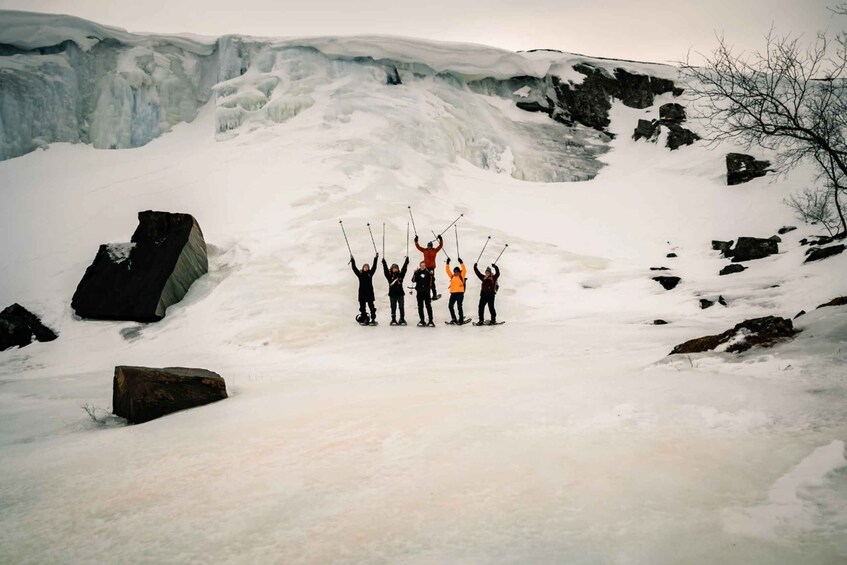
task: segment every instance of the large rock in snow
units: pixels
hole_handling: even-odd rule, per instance
[[[791,338],[797,333],[790,319],[772,316],[742,321],[733,328],[717,335],[706,336],[688,341],[675,347],[670,354],[681,354],[696,353],[719,349],[728,352],[742,352],[750,349],[755,346],[770,347],[781,341]]]
[[[739,237],[735,247],[732,251],[732,262],[740,262],[764,258],[779,252],[778,247],[778,242],[770,238],[766,239],[750,237]]]
[[[687,119],[686,114],[685,107],[677,103],[667,103],[659,107],[659,116],[660,120],[669,122],[680,123],[684,122]]]
[[[827,303],[817,306],[817,309],[828,307],[843,306],[847,306],[847,296],[842,296],[834,299]]]
[[[164,212],[146,211],[139,213],[139,224],[129,244],[101,245],[93,262],[86,271],[74,294],[71,305],[78,316],[92,319],[154,322],[162,319],[168,307],[182,299],[194,281],[208,271],[208,260],[205,242],[199,225],[191,215]]]
[[[657,276],[652,279],[657,282],[666,290],[672,290],[681,282],[681,278],[676,276]]]
[[[763,176],[770,171],[770,162],[766,160],[757,160],[753,157],[749,155],[737,153],[730,153],[726,155],[727,181],[727,185],[735,185],[747,182],[755,178]]]
[[[57,335],[42,323],[39,318],[20,305],[15,303],[0,312],[0,351],[13,347],[25,347],[34,341],[47,342],[57,339]]]
[[[223,378],[216,373],[203,369],[179,368],[152,368],[129,366],[117,366],[115,370],[113,384],[113,411],[116,416],[126,418],[129,423],[143,423],[177,411],[204,405],[227,398],[226,386]]]
[[[818,247],[813,248],[808,251],[808,255],[805,261],[807,263],[822,260],[842,253],[845,249],[845,244],[839,244],[833,246],[824,248]]]

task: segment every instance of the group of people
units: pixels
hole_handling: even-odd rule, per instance
[[[443,247],[443,238],[437,235],[438,247],[429,242],[425,248],[419,244],[419,238],[415,236],[415,246],[424,256],[411,278],[416,295],[419,319],[419,326],[434,326],[432,308],[432,301],[441,298],[436,289],[435,274],[437,266],[437,255]],[[350,257],[352,269],[359,281],[358,299],[359,303],[359,315],[356,320],[363,325],[376,325],[376,314],[373,280],[379,258],[377,252],[372,266],[367,264],[358,269],[354,257]],[[389,268],[385,259],[382,260],[383,272],[388,284],[391,312],[391,325],[406,325],[405,314],[405,294],[404,283],[410,258],[406,257],[402,268],[395,263]],[[445,268],[449,281],[450,296],[449,307],[451,319],[448,323],[460,325],[465,323],[463,304],[466,287],[467,268],[461,258],[456,259],[460,266],[450,268],[451,261],[448,257]],[[485,308],[489,310],[491,324],[496,324],[495,298],[499,286],[498,281],[501,272],[496,264],[482,272],[478,269],[478,265],[474,263],[474,272],[481,281],[480,299],[478,309],[478,325],[485,325]]]

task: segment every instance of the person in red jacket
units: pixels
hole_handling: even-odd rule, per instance
[[[423,253],[425,267],[430,272],[432,295],[432,299],[436,300],[438,297],[435,284],[435,270],[437,265],[436,260],[437,255],[443,247],[443,239],[441,235],[437,236],[439,243],[438,247],[433,247],[433,242],[429,241],[426,248],[424,248],[419,245],[419,239],[417,234],[414,239],[416,248]]]

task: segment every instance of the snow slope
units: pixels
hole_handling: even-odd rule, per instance
[[[314,562],[839,563],[847,559],[847,490],[844,344],[847,340],[847,307],[812,309],[844,293],[845,255],[807,266],[798,239],[815,231],[805,226],[782,237],[781,252],[727,278],[716,275],[725,262],[710,250],[710,240],[769,235],[793,220],[782,199],[813,180],[809,169],[728,188],[723,180],[725,147],[692,146],[675,151],[629,138],[637,118],[656,115],[657,107],[639,111],[614,103],[609,149],[561,167],[555,158],[561,126],[541,115],[518,111],[503,95],[449,86],[448,81],[426,76],[397,88],[382,83],[378,65],[356,65],[347,58],[370,45],[321,39],[333,55],[262,45],[249,52],[255,70],[223,79],[191,123],[175,122],[170,131],[137,148],[104,152],[85,144],[53,143],[48,149],[0,162],[0,224],[7,228],[0,251],[0,306],[20,301],[61,334],[58,340],[0,354],[0,562]],[[377,284],[380,328],[356,326],[355,282],[337,220],[343,219],[360,263],[374,253],[364,224],[386,224],[386,259],[402,261],[409,205],[423,238],[464,213],[459,229],[461,256],[472,263],[488,235],[493,237],[481,264],[491,262],[504,244],[498,328],[445,328],[446,300],[435,302],[437,329],[387,328],[388,303],[382,279]],[[189,212],[197,217],[210,247],[210,270],[158,324],[91,322],[74,318],[69,299],[100,243],[126,241],[141,209]],[[130,428],[113,419],[93,424],[79,405],[110,408],[112,369],[118,364],[203,366],[223,374],[231,394],[228,400]],[[665,357],[673,345],[759,315],[793,316],[800,308],[811,312],[796,322],[803,331],[791,344],[746,353]],[[255,88],[273,104],[310,99],[279,121],[257,109],[230,131],[220,129],[221,107]],[[434,59],[462,61],[464,46],[424,46],[398,39],[389,58],[434,65]],[[590,182],[525,182],[515,170],[550,181],[593,160],[604,163]],[[684,282],[668,293],[650,279],[652,266],[670,267]],[[700,311],[697,299],[719,295],[730,305]],[[470,280],[466,313],[474,312],[478,281]],[[258,88],[270,75],[278,80],[269,96]],[[456,260],[456,240],[448,232],[446,251]],[[468,55],[469,65],[500,64]],[[413,297],[407,297],[408,319],[415,321]]]

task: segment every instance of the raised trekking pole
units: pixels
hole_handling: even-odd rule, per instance
[[[459,216],[438,235],[444,235],[442,234],[449,230],[449,228],[454,226],[463,216],[463,214],[459,214],[461,215]]]
[[[349,241],[346,235],[346,231],[344,230],[343,221],[339,220],[346,244],[347,244],[348,250],[350,254],[351,260],[353,256],[353,254],[349,244]]]
[[[414,232],[414,233],[417,238],[418,233],[417,233],[415,224],[411,208],[412,207],[408,206],[409,214],[410,214],[411,222]]]
[[[461,257],[460,256],[459,247],[459,241],[458,237],[457,226],[454,225],[454,233],[456,241],[457,253],[457,258]]]
[[[506,244],[505,245],[503,249],[492,264],[492,265],[496,264],[505,251],[509,246],[510,245]]]
[[[407,244],[406,257],[410,256],[409,255],[409,222],[407,222]]]
[[[447,253],[446,248],[442,247],[442,249],[444,252],[444,253],[448,260],[450,260],[450,258],[448,254]],[[437,241],[438,235],[437,237],[434,231],[432,231],[433,235]],[[433,243],[434,245],[434,242]]]
[[[478,264],[486,248],[488,243],[490,242],[491,236],[488,236],[486,241],[479,255],[478,259],[476,263]]]
[[[383,222],[382,246],[383,250],[383,258],[385,258],[385,222]]]
[[[372,243],[374,248],[375,254],[378,254],[378,251],[376,247],[375,242],[370,225],[370,223],[367,223],[368,230],[370,234],[371,240],[372,238]]]

